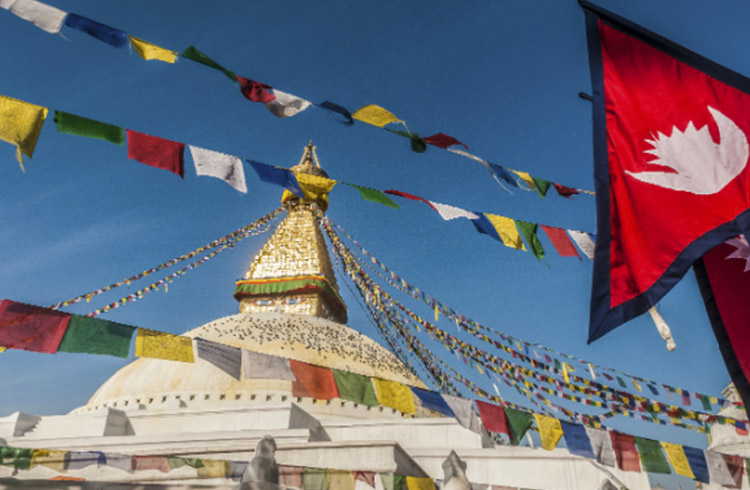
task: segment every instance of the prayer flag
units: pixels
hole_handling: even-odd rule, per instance
[[[733,483],[726,486],[730,488],[741,488],[744,462],[744,458],[740,456],[735,455],[721,454],[725,461],[729,473]]]
[[[585,427],[586,431],[589,437],[590,442],[597,461],[602,464],[611,467],[615,467],[615,455],[610,435],[607,430]]]
[[[407,490],[436,490],[435,484],[433,479],[429,477],[418,477],[406,476],[406,486]]]
[[[505,407],[505,412],[510,430],[510,436],[511,444],[518,445],[533,423],[534,418],[532,413],[515,409],[509,407]]]
[[[153,456],[133,455],[131,460],[132,466],[132,470],[135,471],[156,470],[164,473],[168,473],[170,469],[168,459],[166,456]]]
[[[197,467],[197,477],[201,479],[214,478],[224,478],[231,475],[231,469],[228,461],[204,459],[202,462],[202,466]]]
[[[108,453],[103,455],[104,459],[104,464],[107,466],[120,469],[121,470],[129,472],[132,471],[132,455]]]
[[[23,170],[22,154],[32,157],[42,127],[48,112],[47,108],[28,103],[23,101],[0,95],[0,140],[13,144],[17,146],[16,156]]]
[[[545,198],[549,188],[551,184],[550,182],[540,178],[536,177],[531,177],[535,185],[535,189],[540,196],[540,197]]]
[[[243,475],[246,469],[249,464],[247,461],[229,461],[229,477],[234,481],[241,481]],[[301,485],[301,472],[300,475],[300,485],[297,486],[299,489]],[[281,465],[279,465],[279,471],[281,471]]]
[[[296,378],[292,385],[292,394],[296,397],[309,397],[317,399],[328,400],[339,397],[334,376],[331,369],[313,365],[292,359],[289,359],[290,367]]]
[[[308,467],[303,469],[302,478],[302,490],[327,490],[326,475],[326,469],[310,468]]]
[[[145,134],[130,130],[127,130],[128,146],[128,158],[135,160],[150,166],[170,171],[184,178],[184,150],[185,144]]]
[[[427,200],[415,195],[396,190],[391,189],[389,190],[384,190],[384,193],[394,195],[408,199],[422,202],[426,204],[435,210],[430,201]]]
[[[327,486],[327,490],[354,490],[355,486],[355,482],[354,475],[352,471],[339,470],[327,469],[326,472]]]
[[[736,488],[734,479],[730,473],[725,459],[722,454],[714,451],[709,450],[704,452],[708,468],[709,476],[709,483],[719,485],[725,487],[732,487]]]
[[[234,378],[239,380],[241,376],[242,353],[240,348],[235,347],[198,338],[196,340],[196,348],[198,357],[212,364]]]
[[[70,318],[69,314],[35,306],[14,302],[10,300],[3,300],[0,304],[0,345],[8,348],[46,353],[55,353],[69,324]]]
[[[354,471],[355,485],[356,486],[358,482],[362,482],[371,488],[375,488],[375,476],[376,476],[375,472],[367,471]]]
[[[504,407],[478,400],[475,401],[475,402],[484,426],[488,431],[496,433],[502,433],[506,434],[512,438],[513,436],[508,426],[508,423]]]
[[[406,413],[416,413],[413,395],[409,387],[401,383],[376,377],[373,378],[377,391],[377,396],[380,404],[397,410]]]
[[[641,471],[639,461],[638,453],[635,445],[634,436],[614,431],[610,431],[610,435],[612,440],[612,446],[614,450],[618,466],[621,470],[639,472]]]
[[[709,318],[723,358],[732,380],[746,406],[750,406],[750,331],[747,327],[750,316],[750,305],[747,300],[750,289],[750,248],[745,235],[740,235],[721,244],[708,252],[694,264],[694,269]]]
[[[312,105],[312,103],[304,99],[276,89],[270,89],[274,96],[274,99],[265,103],[265,107],[274,115],[280,118],[286,118],[291,117],[305,110]]]
[[[588,233],[579,231],[571,230],[566,230],[572,239],[578,246],[581,250],[589,259],[593,259],[595,255],[595,244],[591,237]]]
[[[671,472],[669,465],[662,451],[659,441],[635,436],[634,439],[638,452],[642,466],[644,471],[651,473],[655,473],[670,474]]]
[[[443,394],[443,398],[454,413],[456,418],[460,425],[478,434],[482,434],[482,429],[478,418],[473,408],[474,402],[471,400],[451,395]]]
[[[0,0],[0,8],[2,8],[8,10],[16,0]]]
[[[123,146],[125,141],[125,132],[123,128],[83,117],[55,110],[54,122],[56,122],[58,131],[63,133],[76,135],[109,141],[118,145]]]
[[[118,29],[105,25],[84,17],[71,13],[66,17],[65,25],[72,29],[84,32],[101,41],[117,48],[123,48],[127,46],[128,42],[128,35],[124,32]]]
[[[455,138],[451,136],[441,133],[437,133],[437,134],[423,138],[422,139],[424,142],[441,148],[446,149],[454,145],[463,145],[468,151],[469,147]]]
[[[32,456],[30,466],[32,468],[38,465],[42,465],[60,473],[64,472],[65,468],[65,456],[67,451],[62,450],[34,449]]]
[[[353,125],[354,123],[351,113],[344,107],[329,101],[325,101],[318,105],[320,107],[339,114],[343,115],[346,120],[343,124],[349,125]]]
[[[701,449],[685,446],[683,446],[683,450],[688,462],[690,469],[694,476],[695,480],[705,483],[709,483],[709,472],[704,451]]]
[[[193,355],[192,340],[190,337],[182,336],[141,328],[139,328],[136,336],[135,351],[135,357],[141,357],[154,358],[193,363],[194,361]]]
[[[544,225],[540,225],[560,256],[567,257],[576,257],[581,258],[572,242],[563,229]]]
[[[283,187],[297,196],[303,198],[304,194],[298,183],[294,173],[287,169],[273,166],[251,160],[247,160],[256,172],[261,181],[277,185]]]
[[[237,77],[234,72],[225,68],[203,53],[193,46],[189,46],[186,50],[181,53],[180,56],[213,68],[220,71],[226,75],[233,83],[237,82]]]
[[[531,223],[515,219],[516,225],[523,235],[527,244],[537,259],[541,260],[545,255],[545,253],[537,235],[538,224],[534,223]]]
[[[412,391],[419,399],[423,408],[429,409],[448,416],[451,417],[456,417],[453,411],[443,398],[440,393],[415,387],[410,387]]]
[[[342,399],[352,401],[367,406],[378,406],[378,400],[372,383],[371,378],[355,373],[332,369],[339,396]]]
[[[21,18],[30,22],[41,29],[49,33],[55,34],[59,33],[66,16],[67,12],[35,0],[15,0],[8,8],[9,11]]]
[[[289,359],[260,353],[243,349],[242,351],[243,373],[245,378],[260,379],[271,379],[295,381],[296,378],[290,367]]]
[[[362,199],[373,202],[379,203],[394,208],[399,209],[398,205],[384,193],[377,190],[352,184],[344,183],[347,185],[356,189],[360,192]]]
[[[278,465],[279,475],[279,484],[288,487],[303,488],[302,481],[303,468],[298,466],[282,465]]]
[[[198,468],[203,467],[203,460],[196,458],[186,458],[174,456],[168,456],[168,463],[170,471],[176,469],[180,468],[184,466],[188,466],[194,468]]]
[[[596,457],[588,434],[585,427],[580,424],[563,421],[560,421],[568,451],[572,454],[592,459],[596,459]]]
[[[0,464],[5,465],[10,465],[19,470],[23,469],[25,470],[30,468],[32,456],[33,456],[33,449],[21,448],[16,448],[5,446],[0,446]]]
[[[255,102],[266,103],[275,99],[275,95],[267,89],[271,89],[270,85],[263,84],[240,76],[236,76],[237,81],[239,82],[242,94],[249,100]]]
[[[406,477],[402,475],[398,475],[390,473],[380,473],[380,478],[383,490],[405,490],[406,481],[405,480]]]
[[[682,445],[664,442],[660,442],[663,447],[676,474],[693,479],[695,478],[692,472],[684,451]]]
[[[750,170],[747,165],[750,149],[747,138],[750,127],[750,80],[641,27],[582,0],[586,16],[594,105],[594,159],[598,223],[589,337],[591,342],[652,307],[674,286],[696,260],[724,241],[750,229]]]
[[[501,242],[508,247],[525,251],[527,250],[524,244],[516,226],[517,222],[510,218],[488,213],[482,213],[492,226]],[[479,220],[474,220],[473,223],[477,224]]]
[[[189,145],[188,146],[193,159],[197,175],[213,177],[222,180],[238,191],[247,193],[247,188],[242,160],[238,157]]]
[[[478,216],[474,213],[460,208],[445,204],[429,201],[431,206],[441,217],[443,219],[447,221],[458,218],[464,218],[472,220],[478,219]]]
[[[493,175],[501,179],[508,184],[514,187],[519,187],[517,181],[512,176],[509,171],[505,168],[499,165],[489,163],[489,168]]]
[[[106,458],[104,453],[96,451],[68,451],[65,456],[65,468],[69,470],[78,470],[95,464],[97,467],[106,463]]]
[[[69,326],[58,347],[58,351],[67,352],[74,352],[111,355],[126,358],[130,351],[130,346],[135,327],[100,319],[76,315],[71,315]]]
[[[535,183],[532,177],[529,173],[521,171],[514,170],[510,170],[514,173],[524,182],[525,182],[529,189],[531,190],[535,190],[536,188]]]
[[[396,116],[389,111],[379,106],[372,104],[370,104],[359,109],[352,114],[352,118],[369,124],[377,126],[382,128],[388,124],[396,122],[401,122]]]
[[[574,195],[579,194],[579,192],[577,189],[561,185],[562,184],[553,183],[553,185],[560,196],[567,198],[569,198]]]
[[[137,53],[145,60],[157,60],[172,64],[176,62],[178,54],[175,52],[161,47],[133,36],[129,36],[130,42]]]
[[[561,425],[558,419],[537,413],[534,414],[540,434],[542,446],[545,450],[554,450],[563,433]]]

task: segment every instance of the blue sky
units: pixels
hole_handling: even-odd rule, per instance
[[[591,91],[582,11],[574,1],[368,2],[129,1],[55,0],[52,5],[121,29],[133,35],[178,52],[192,44],[238,74],[319,103],[327,99],[353,110],[372,102],[389,109],[418,134],[448,133],[465,142],[473,153],[490,161],[573,187],[592,189],[591,105],[576,94]],[[533,192],[503,192],[481,165],[431,146],[424,154],[412,153],[406,140],[363,123],[344,127],[331,113],[315,107],[284,121],[248,100],[220,73],[184,59],[174,65],[142,60],[133,51],[115,49],[81,33],[63,27],[63,37],[50,35],[5,11],[0,11],[0,42],[4,61],[1,94],[158,136],[280,166],[296,165],[306,141],[313,139],[322,165],[332,178],[379,189],[396,189],[455,206],[566,228],[595,232],[594,197],[582,195],[567,201],[551,191],[544,201]],[[248,194],[240,194],[218,180],[197,176],[187,155],[185,180],[127,159],[126,147],[58,133],[50,117],[44,127],[35,154],[21,174],[11,145],[0,143],[0,297],[41,305],[52,304],[125,278],[198,247],[264,215],[279,204],[280,189],[260,181],[247,165]],[[648,316],[636,319],[591,345],[586,345],[592,262],[559,257],[543,237],[547,258],[542,262],[477,233],[467,220],[445,222],[425,205],[402,200],[400,211],[361,200],[356,191],[341,185],[333,190],[328,215],[404,278],[473,319],[497,329],[602,364],[692,390],[718,394],[729,382],[691,272],[661,303],[660,310],[672,328],[678,348],[668,353]],[[173,283],[169,288],[104,316],[128,324],[178,333],[237,311],[232,288],[264,241],[250,238]],[[102,356],[8,352],[0,355],[0,416],[19,410],[39,414],[63,413],[85,403],[96,387],[127,361]],[[614,2],[602,0],[599,4],[743,74],[750,75],[749,32],[740,20],[750,18],[750,4],[737,0],[710,4],[692,0]],[[625,422],[622,429],[675,442],[705,446],[705,436]],[[376,337],[345,286],[352,326]],[[82,314],[104,304],[92,302],[69,310]],[[127,293],[102,297],[106,303]]]

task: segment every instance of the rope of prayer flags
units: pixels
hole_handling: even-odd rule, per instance
[[[11,12],[50,33],[59,33],[64,23],[68,28],[80,31],[116,48],[123,48],[130,44],[138,55],[145,60],[157,60],[174,65],[178,57],[188,59],[221,72],[233,83],[239,86],[242,93],[248,100],[261,103],[275,116],[283,118],[293,116],[311,106],[309,101],[237,75],[191,45],[181,53],[164,48],[134,36],[114,27],[108,26],[74,13],[69,13],[35,0],[14,0],[9,8]],[[344,107],[325,100],[319,106],[324,109],[342,114],[350,125],[356,120],[385,129],[386,124],[397,122],[404,125],[406,132],[390,131],[410,139],[412,151],[423,153],[426,149],[426,144],[441,148],[482,163],[499,183],[498,175],[512,186],[536,192],[544,199],[550,186],[554,186],[560,196],[568,198],[578,193],[595,194],[590,191],[565,186],[532,176],[528,173],[489,163],[465,151],[450,148],[459,144],[469,150],[468,146],[451,136],[441,133],[422,138],[408,130],[407,125],[386,109],[374,104],[363,106],[352,114]],[[19,162],[21,150],[27,151],[19,145]],[[510,178],[510,173],[516,174],[516,179]],[[33,142],[29,151],[33,152]],[[524,186],[518,185],[524,181]]]
[[[455,323],[459,327],[483,341],[502,349],[512,355],[516,356],[533,365],[539,362],[540,354],[534,349],[539,349],[554,355],[580,364],[586,367],[589,372],[596,373],[611,381],[614,379],[609,373],[620,375],[645,384],[654,395],[658,394],[657,386],[668,392],[682,395],[686,393],[688,397],[685,405],[689,405],[689,397],[690,393],[683,389],[600,365],[551,349],[541,344],[529,342],[482,325],[460,314],[448,306],[434,298],[397,275],[378,259],[370,254],[365,248],[339,225],[335,225],[337,229],[353,243],[369,260],[373,264],[379,267],[387,275],[382,277],[396,288],[423,302],[433,308],[437,307],[438,311]],[[721,406],[731,402],[722,397],[706,395],[697,392],[692,395],[704,404]],[[499,343],[489,337],[483,331],[496,335],[508,345]],[[329,219],[323,215],[322,222],[324,226],[333,226]],[[546,353],[545,358],[548,364],[553,361]],[[532,351],[536,358],[532,358],[529,351]],[[575,377],[583,381],[588,381],[581,377]],[[597,379],[595,373],[591,379]],[[606,385],[601,385],[603,389],[607,389]],[[733,404],[741,406],[741,402]],[[623,381],[621,385],[625,387]]]

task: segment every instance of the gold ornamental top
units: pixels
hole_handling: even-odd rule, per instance
[[[313,202],[324,211],[328,204],[327,192],[331,187],[330,181],[318,162],[314,147],[311,141],[305,149],[300,163],[292,167],[305,195],[303,199],[285,190],[282,199],[288,214],[255,258],[242,279],[236,282],[235,297],[240,303],[240,313],[275,312],[302,314],[320,317],[343,324],[347,321],[346,306],[340,297],[335,276],[324,238],[313,212]]]

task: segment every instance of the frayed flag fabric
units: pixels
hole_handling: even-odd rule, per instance
[[[585,13],[594,104],[593,109],[595,182],[597,205],[597,238],[591,301],[589,343],[651,308],[678,282],[696,260],[722,242],[750,229],[750,169],[747,164],[750,153],[747,136],[750,131],[750,79],[706,59],[660,36],[585,1],[579,0]]]

